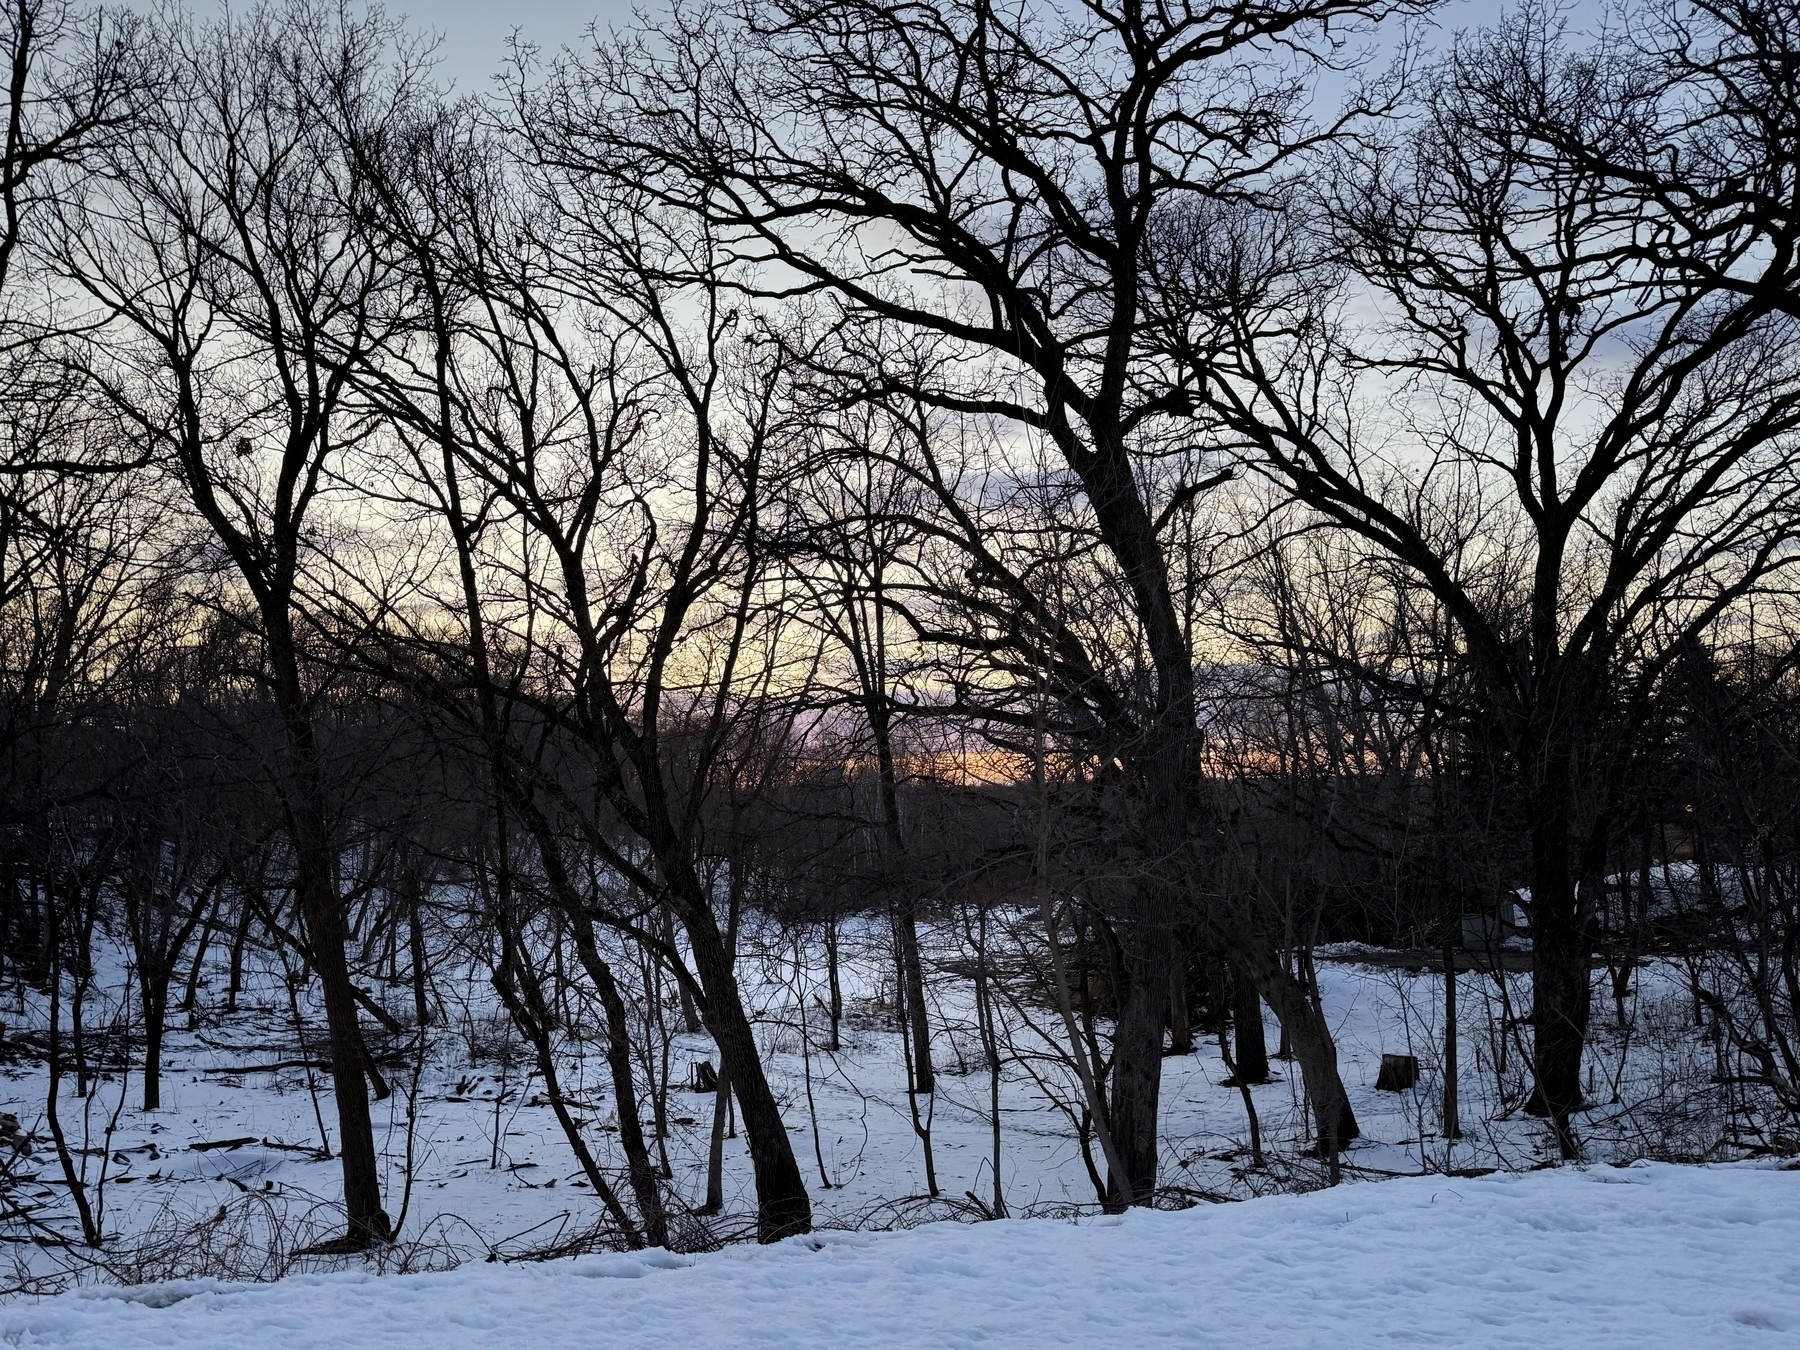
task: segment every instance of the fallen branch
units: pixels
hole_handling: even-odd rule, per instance
[[[275,1072],[286,1069],[295,1068],[330,1069],[328,1062],[307,1059],[280,1060],[266,1065],[222,1066],[203,1068],[200,1072],[232,1076]]]
[[[261,1141],[262,1146],[273,1149],[298,1153],[322,1160],[330,1156],[317,1146],[293,1144],[264,1137]]]

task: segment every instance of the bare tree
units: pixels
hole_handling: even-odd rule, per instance
[[[387,203],[432,320],[424,333],[395,343],[367,375],[368,395],[402,425],[419,496],[450,534],[461,586],[443,599],[470,635],[453,668],[502,801],[531,835],[591,976],[604,988],[612,977],[590,952],[593,922],[606,922],[649,950],[681,982],[715,1041],[742,1114],[757,1180],[760,1236],[771,1241],[810,1226],[810,1204],[735,981],[733,953],[702,870],[708,803],[745,704],[767,693],[779,606],[768,593],[755,523],[770,490],[764,475],[771,379],[714,284],[685,288],[668,278],[704,275],[705,237],[671,230],[607,184],[529,186],[477,158],[460,161],[470,180],[434,179],[448,196]],[[638,903],[584,882],[578,859],[591,858]],[[650,916],[664,906],[682,925],[684,954]],[[608,1004],[609,1035],[630,1037],[623,1004]],[[450,211],[460,240],[449,249]]]
[[[1661,113],[1614,50],[1581,56],[1564,48],[1553,15],[1533,7],[1457,47],[1423,84],[1407,130],[1344,158],[1310,221],[1296,202],[1282,212],[1224,212],[1194,223],[1161,276],[1176,317],[1193,296],[1218,297],[1213,320],[1170,322],[1171,351],[1211,372],[1205,408],[1243,442],[1245,456],[1329,522],[1379,546],[1447,611],[1474,676],[1465,710],[1503,736],[1530,862],[1537,1111],[1550,1116],[1565,1154],[1578,1148],[1569,1117],[1581,1104],[1580,1064],[1588,1020],[1590,928],[1613,820],[1616,756],[1684,634],[1700,632],[1783,564],[1797,504],[1791,462],[1800,404],[1790,322],[1777,299],[1791,284],[1791,260],[1732,233],[1694,244],[1710,267],[1759,277],[1747,293],[1707,280],[1702,265],[1671,267],[1650,245],[1667,227],[1658,198],[1566,151],[1572,143],[1605,147],[1645,135]],[[1366,287],[1376,316],[1358,323],[1340,311],[1347,277]]]
[[[300,595],[302,573],[328,535],[333,468],[364,433],[347,412],[348,369],[372,340],[373,303],[385,276],[354,228],[362,201],[355,168],[312,105],[315,85],[352,84],[365,95],[359,111],[374,121],[405,104],[414,69],[403,53],[391,67],[386,58],[396,33],[379,17],[356,21],[302,2],[202,26],[177,18],[155,34],[155,58],[174,83],[108,157],[105,185],[64,199],[53,251],[55,267],[90,295],[106,325],[89,336],[85,373],[102,389],[124,431],[180,483],[251,597],[272,691],[284,726],[284,805],[297,868],[295,885],[325,997],[349,1225],[341,1246],[386,1241],[355,997],[346,960],[346,928],[313,715],[319,685],[308,672]]]
[[[856,379],[875,397],[1008,424],[1060,455],[1125,592],[1152,675],[1130,729],[1111,750],[1126,756],[1143,804],[1139,849],[1151,860],[1118,916],[1129,980],[1119,1014],[1112,1112],[1125,1171],[1111,1182],[1118,1201],[1147,1201],[1155,1186],[1161,1035],[1170,981],[1170,934],[1184,906],[1180,878],[1196,868],[1199,722],[1189,635],[1180,615],[1167,525],[1174,509],[1217,480],[1184,474],[1194,376],[1160,361],[1143,340],[1150,243],[1160,218],[1186,204],[1243,198],[1318,131],[1302,124],[1310,76],[1338,53],[1341,32],[1406,6],[1345,1],[1162,8],[1127,0],[1064,15],[966,4],[899,11],[858,0],[683,8],[651,39],[560,66],[542,96],[523,100],[541,157],[574,170],[624,177],[722,232],[747,289],[823,291],[866,336]],[[959,355],[921,385],[883,359],[890,331],[936,342]],[[1327,1051],[1307,1057],[1331,1138],[1343,1138],[1342,1095]],[[1290,1002],[1308,1043],[1329,1044],[1323,1027]],[[1278,979],[1279,962],[1256,960],[1258,970]]]
[[[15,304],[19,298],[9,284],[22,240],[36,210],[88,170],[120,136],[129,134],[148,80],[140,55],[144,27],[136,17],[119,11],[83,10],[64,0],[12,0],[0,14],[0,59],[7,75],[5,148],[0,154],[0,293]],[[4,319],[14,325],[24,316],[10,303]],[[19,335],[16,331],[5,334],[8,347]]]

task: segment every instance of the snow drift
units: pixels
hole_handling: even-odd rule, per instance
[[[1142,1212],[1099,1220],[940,1224],[889,1234],[823,1232],[768,1248],[736,1248],[712,1256],[601,1256],[533,1266],[475,1265],[442,1274],[380,1277],[355,1273],[301,1276],[261,1287],[200,1282],[83,1291],[0,1311],[0,1343],[19,1347],[334,1350],[561,1350],[565,1347],[897,1347],[1175,1344],[1235,1350],[1451,1345],[1467,1350],[1495,1347],[1773,1347],[1800,1339],[1800,1172],[1750,1165],[1704,1168],[1646,1164],[1476,1178],[1424,1177],[1170,1213]]]

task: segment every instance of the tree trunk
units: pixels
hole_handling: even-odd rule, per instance
[[[723,1210],[723,1149],[730,1106],[730,1081],[728,1073],[722,1068],[716,1077],[715,1092],[715,1106],[709,1143],[705,1202],[700,1212],[704,1214],[716,1214]]]
[[[199,938],[189,966],[189,972],[184,984],[181,1011],[188,1017],[190,1031],[194,1028],[197,1012],[198,988],[204,973],[205,962],[212,941],[217,931],[220,910],[223,904],[221,889],[215,896],[204,923],[199,926]]]
[[[1535,1085],[1525,1111],[1550,1120],[1562,1157],[1573,1160],[1580,1153],[1570,1117],[1583,1106],[1580,1073],[1590,1011],[1590,954],[1586,919],[1573,883],[1567,777],[1561,764],[1548,766],[1535,801],[1531,836],[1533,879],[1530,924],[1533,952],[1533,1065]]]
[[[1269,1082],[1269,1061],[1262,1012],[1262,1003],[1254,977],[1245,963],[1233,962],[1230,968],[1232,983],[1236,1075],[1245,1085]]]
[[[704,1027],[687,981],[676,979],[676,986],[682,1011],[684,1032],[689,1035],[703,1035]],[[836,1049],[835,1022],[833,1048]],[[671,947],[674,947],[672,927],[671,929]]]
[[[834,912],[826,920],[823,926],[827,959],[829,1035],[827,1050],[835,1054],[841,1049],[841,1025],[843,1009],[839,943],[839,921]]]
[[[742,1112],[745,1136],[751,1157],[758,1200],[758,1241],[768,1243],[811,1230],[810,1202],[785,1125],[763,1069],[726,946],[708,908],[689,902],[680,908],[706,1004],[701,1013],[721,1055],[721,1077],[729,1077],[732,1093]]]
[[[343,908],[330,888],[329,849],[321,818],[303,805],[295,814],[306,818],[298,833],[297,884],[316,972],[320,978],[326,1018],[333,1093],[339,1124],[339,1151],[344,1180],[347,1227],[345,1246],[359,1248],[391,1239],[389,1220],[382,1206],[357,1008],[348,968]]]
[[[250,928],[256,913],[256,907],[247,894],[240,897],[240,911],[235,925],[230,950],[226,1010],[235,1013],[243,982],[243,960]]]
[[[167,971],[149,970],[141,976],[141,1007],[144,1020],[143,1109],[147,1112],[160,1110],[161,1060],[166,1027],[167,999],[169,977]]]
[[[915,903],[911,895],[903,894],[896,900],[895,925],[900,958],[901,996],[905,1002],[905,1014],[912,1041],[912,1092],[931,1094],[936,1080],[932,1061],[930,1025],[927,1018]],[[885,694],[866,698],[866,709],[877,754],[878,784],[882,814],[883,866],[889,886],[906,884],[901,874],[906,851],[898,804],[897,775]]]
[[[931,1052],[931,1033],[926,1011],[921,958],[914,907],[909,898],[900,902],[896,925],[899,941],[908,1030],[912,1042],[913,1072],[913,1091],[930,1095],[935,1089],[935,1077]]]
[[[517,982],[503,959],[502,968],[493,972],[492,983],[516,1025],[532,1046],[548,1099],[580,1168],[624,1236],[627,1247],[636,1251],[646,1245],[645,1237],[637,1230],[591,1154],[563,1096],[548,1031],[547,1009],[533,975],[520,964],[516,972]],[[509,949],[516,946],[515,938],[502,934],[502,941]]]
[[[1303,983],[1285,971],[1277,954],[1270,951],[1254,963],[1266,999],[1287,1030],[1312,1107],[1320,1154],[1331,1158],[1360,1132],[1339,1072],[1335,1045],[1325,1018],[1311,1000]]]
[[[347,1225],[343,1246],[359,1248],[391,1240],[390,1222],[382,1206],[356,1001],[348,968],[346,915],[333,881],[337,873],[314,748],[313,730],[299,673],[298,656],[282,600],[266,608],[264,616],[275,695],[283,719],[291,772],[288,811],[295,851],[295,891],[308,931],[308,944],[320,979],[326,1017],[334,1101],[337,1108]]]
[[[1169,994],[1169,1018],[1170,1038],[1169,1053],[1173,1055],[1186,1055],[1194,1052],[1194,1042],[1188,1011],[1185,952],[1179,943],[1171,942]]]
[[[423,1029],[431,1024],[426,946],[422,920],[425,886],[423,877],[416,868],[409,868],[405,875],[410,981],[414,1000],[416,1025]]]
[[[1125,983],[1115,1029],[1109,1115],[1113,1138],[1127,1186],[1109,1169],[1107,1189],[1110,1202],[1146,1205],[1152,1201],[1157,1183],[1159,1110],[1164,1016],[1168,1004],[1172,938],[1168,928],[1139,922],[1122,929],[1120,944]]]
[[[1452,941],[1446,940],[1443,950],[1445,977],[1445,1028],[1443,1124],[1443,1135],[1446,1140],[1461,1139],[1458,1092],[1457,981],[1456,951]]]
[[[608,964],[602,959],[585,916],[577,911],[567,915],[575,936],[578,957],[600,997],[606,1023],[608,1065],[613,1082],[621,1147],[627,1158],[628,1177],[644,1223],[646,1241],[655,1248],[668,1246],[666,1218],[659,1185],[659,1168],[651,1161],[642,1130],[636,1087],[632,1074],[630,1033],[627,1010]]]

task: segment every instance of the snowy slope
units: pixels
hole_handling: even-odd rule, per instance
[[[170,1028],[161,1111],[140,1112],[137,1074],[105,1076],[96,1095],[79,1101],[66,1077],[61,1111],[91,1185],[105,1168],[104,1224],[111,1263],[130,1270],[140,1236],[162,1234],[145,1279],[223,1271],[182,1257],[185,1238],[221,1206],[265,1205],[284,1218],[287,1251],[332,1235],[341,1227],[339,1163],[306,1152],[336,1129],[322,1079],[301,1069],[226,1073],[315,1054],[324,1030],[309,1002],[307,1036],[297,1038],[279,969],[252,969],[245,1001],[235,1013],[209,1007],[196,1028]],[[594,1226],[600,1216],[541,1089],[482,978],[443,978],[447,1015],[434,1031],[417,1086],[410,1203],[404,1175],[409,1151],[405,1070],[392,1071],[397,1091],[376,1108],[376,1139],[390,1214],[406,1211],[401,1237],[428,1249],[436,1267],[563,1241]],[[1555,1155],[1548,1127],[1516,1109],[1528,1085],[1525,1060],[1504,1017],[1529,1005],[1528,979],[1510,975],[1506,999],[1492,978],[1463,976],[1462,1143],[1438,1138],[1442,977],[1328,959],[1318,972],[1346,1083],[1364,1133],[1348,1161],[1365,1175],[1529,1167]],[[816,1000],[819,975],[745,949],[745,978],[766,1063],[823,1227],[883,1227],[946,1213],[916,1204],[926,1188],[922,1151],[909,1119],[901,1039],[883,1014],[879,936],[846,931],[845,990],[853,1011],[840,1052],[825,1051]],[[1596,1108],[1579,1122],[1589,1160],[1742,1156],[1720,1147],[1714,1051],[1693,1029],[1679,969],[1663,963],[1640,972],[1631,1001],[1636,1030],[1622,1037],[1598,1011],[1588,1059]],[[1299,1074],[1285,1063],[1254,1094],[1271,1168],[1250,1170],[1242,1096],[1226,1085],[1216,1043],[1204,1037],[1193,1055],[1164,1059],[1160,1175],[1165,1183],[1240,1197],[1308,1186],[1323,1170],[1300,1155],[1310,1135]],[[1029,1027],[1010,1025],[1002,1107],[1004,1197],[1011,1212],[1056,1213],[1095,1202],[1070,1119],[1046,1094],[1079,1100],[1071,1071],[1048,1055]],[[930,984],[939,1091],[930,1102],[937,1176],[949,1200],[993,1189],[991,1118],[965,981],[946,974]],[[44,1070],[40,1059],[0,1063],[0,1108],[16,1112],[41,1146],[20,1168],[17,1195],[63,1233],[78,1234],[43,1121]],[[595,1039],[565,1037],[559,1046],[564,1091],[584,1108],[589,1145],[616,1177],[622,1169],[608,1076]],[[713,1096],[675,1091],[669,1095],[671,1195],[677,1205],[701,1199]],[[750,1226],[755,1196],[743,1138],[724,1148],[725,1232]],[[31,1244],[32,1232],[0,1224],[0,1257],[93,1281],[100,1275]],[[1383,1052],[1418,1054],[1423,1074],[1416,1092],[1377,1092],[1373,1086]],[[669,1070],[679,1086],[690,1060],[717,1059],[710,1040],[675,1032]],[[90,1026],[116,1015],[103,994],[124,987],[122,957],[91,997]],[[247,1278],[260,1258],[244,1249],[231,1269]],[[8,1027],[33,1025],[33,1016],[7,1006]],[[239,1139],[244,1147],[194,1151],[212,1141]]]
[[[1176,1344],[1236,1350],[1451,1345],[1467,1350],[1512,1346],[1652,1349],[1800,1345],[1800,1173],[1753,1166],[1690,1168],[1647,1164],[1465,1179],[1420,1178],[1169,1213],[1137,1212],[1121,1219],[937,1224],[899,1233],[821,1234],[768,1249],[736,1248],[703,1257],[602,1256],[531,1266],[472,1265],[446,1274],[380,1277],[356,1273],[300,1276],[269,1286],[187,1284],[86,1291],[0,1310],[0,1344],[22,1347],[334,1350],[679,1346],[892,1347]]]

